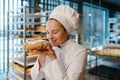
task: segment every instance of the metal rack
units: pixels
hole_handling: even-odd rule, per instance
[[[114,49],[118,49],[116,48],[120,49],[120,46],[112,46],[108,45],[110,46],[106,45],[108,46],[103,46],[103,49],[93,49],[93,52],[92,50],[89,52],[90,58],[93,57],[94,57],[94,59],[90,59],[90,62],[88,62],[89,64],[88,63],[89,68],[88,72],[91,74],[96,75],[102,77],[106,80],[107,79],[111,79],[109,80],[114,79],[112,80],[116,79],[114,80],[119,80],[119,75],[118,77],[120,69],[120,68],[119,64],[120,66],[120,60],[119,62],[120,58],[118,54],[118,56],[114,55],[110,55],[98,53],[101,51],[105,49],[105,48],[109,49],[107,48],[111,49],[109,48]],[[109,53],[107,50],[105,53]],[[112,73],[114,72],[117,74]]]
[[[45,27],[46,20],[48,19],[48,15],[49,11],[46,11],[46,12],[39,7],[24,6],[20,8],[14,10],[8,11],[7,26],[8,26],[7,29],[7,60],[7,78],[8,79],[12,78],[14,80],[10,75],[15,76],[13,77],[19,80],[29,80],[30,78],[30,73],[28,73],[26,72],[28,68],[29,67],[33,66],[33,65],[37,58],[37,55],[35,55],[27,56],[28,52],[25,51],[22,47],[22,45],[28,41],[38,39],[46,39],[45,30],[41,30],[38,28],[43,27]],[[39,12],[36,12],[36,8],[37,10]],[[42,11],[44,12],[41,12]]]
[[[111,18],[110,17],[109,21],[108,25],[109,24],[108,28],[109,32],[108,43],[113,44],[120,44],[120,20],[119,22],[120,19],[116,18]]]

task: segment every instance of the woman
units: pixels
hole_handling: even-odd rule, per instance
[[[83,47],[76,43],[72,41],[69,37],[69,33],[79,26],[79,15],[76,11],[71,8],[67,6],[57,6],[52,12],[49,18],[49,19],[46,24],[47,37],[50,42],[52,45],[52,47],[47,46],[47,51],[40,51],[38,52],[39,56],[34,66],[31,70],[31,76],[33,80],[43,80],[41,79],[48,80],[82,80],[84,76],[84,71],[86,66],[86,62],[87,56],[86,51]]]

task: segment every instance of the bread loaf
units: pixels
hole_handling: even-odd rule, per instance
[[[24,49],[27,50],[40,50],[38,51],[43,50],[47,50],[47,46],[51,46],[51,45],[48,41],[44,40],[33,40],[35,41],[30,41],[25,43],[23,46]]]

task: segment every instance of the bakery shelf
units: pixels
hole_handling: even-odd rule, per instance
[[[43,39],[48,39],[46,38],[25,38],[28,40],[32,40]]]
[[[116,65],[120,65],[120,56],[111,55],[107,55],[103,54],[105,55],[96,53],[100,51],[93,51],[90,55],[97,57],[96,58],[96,63],[102,61],[101,62],[103,65],[105,61],[105,66],[106,64],[106,63],[115,64]],[[98,63],[96,66],[99,65]],[[99,58],[99,61],[98,60]]]
[[[41,26],[37,26],[37,27],[26,28],[26,33],[27,32],[35,32],[46,33],[46,28],[45,28]],[[25,30],[23,28],[19,28],[16,30],[7,30],[10,32],[24,32]]]
[[[104,46],[103,44],[103,49],[102,50],[94,51],[96,50],[92,51],[92,54],[102,56],[113,57],[120,58],[120,45],[114,44],[105,44]]]
[[[15,51],[11,53],[18,55],[22,57],[24,57],[24,52],[20,51]],[[26,59],[28,59],[36,57],[37,58],[38,57],[37,53],[36,55],[32,55],[26,56]]]
[[[26,32],[37,32],[46,33],[46,30],[26,30]],[[24,30],[9,30],[9,32],[24,32]]]
[[[118,56],[113,56],[107,55],[95,54],[91,54],[91,55],[103,58],[111,58],[112,59],[117,58],[115,59],[120,59],[120,57]]]
[[[19,65],[24,66],[24,62],[23,61],[16,58],[12,58],[11,60],[16,63],[21,64]],[[28,67],[34,65],[35,61],[33,61],[29,63],[27,61],[26,63],[26,67]]]
[[[36,18],[41,17],[50,17],[48,15],[41,13],[43,14],[39,13],[34,13],[32,14],[26,14],[27,17],[32,17]]]
[[[24,50],[22,46],[22,45],[28,41],[39,39],[48,39],[46,38],[46,34],[45,25],[47,20],[49,16],[48,16],[51,11],[49,10],[50,11],[46,10],[48,11],[43,11],[40,9],[39,9],[40,11],[36,10],[36,8],[31,6],[23,6],[23,7],[16,9],[15,9],[8,11],[7,24],[7,33],[6,31],[7,37],[7,55],[8,53],[7,57],[8,67],[6,68],[10,68],[9,67],[11,62],[14,62],[24,67],[24,69],[25,71],[27,67],[32,66],[33,66],[35,62],[37,59],[38,55],[37,55],[33,53],[30,54],[30,52],[29,52],[29,56],[26,52],[26,56]],[[26,77],[26,73],[21,77],[22,76],[15,74],[17,73],[11,73],[16,76],[17,76],[18,80],[24,80],[22,79],[26,80],[27,76]],[[7,71],[7,75],[9,72],[10,71]],[[14,69],[12,70],[15,70],[15,67],[13,67]],[[11,69],[7,69],[9,70]],[[37,8],[38,10],[38,7]]]
[[[37,59],[38,55],[30,55],[32,56],[27,56],[27,59],[35,57],[36,57]]]
[[[32,40],[43,39],[48,39],[46,38],[26,38],[26,40]],[[16,38],[14,39],[19,39],[23,40],[25,38]]]
[[[22,45],[24,44],[14,44],[14,46],[22,48]]]
[[[12,62],[10,65],[12,67],[19,72],[24,75],[24,67],[21,66]],[[27,75],[30,75],[30,70],[31,68],[28,69],[27,67],[26,71]]]
[[[11,78],[8,80],[16,80],[16,78]]]
[[[108,43],[117,44],[119,44],[120,37],[118,36],[120,32],[120,22],[119,21],[120,19],[116,18],[109,18],[108,32],[109,34],[108,39]]]
[[[27,14],[29,13],[23,14],[25,13],[19,13],[21,14],[17,14],[9,17],[23,18],[24,14],[27,18],[28,17],[34,18],[32,17],[36,18],[43,17],[48,17],[48,15],[41,13],[43,14],[39,13],[31,13]]]
[[[24,80],[21,76],[14,72],[10,72],[11,74],[19,80]]]
[[[103,56],[102,60],[108,62],[120,65],[120,56],[119,58],[117,57],[118,58],[114,57],[106,57],[104,58]]]
[[[24,80],[24,75],[16,71],[11,71],[10,74],[11,74],[15,77],[14,78],[17,78],[15,80],[17,79],[18,80]],[[31,75],[27,75],[26,80],[32,80],[30,76]],[[14,80],[13,77],[11,80]]]
[[[45,22],[26,22],[27,25],[31,25],[29,24],[33,25],[32,24],[36,25],[45,24]],[[10,25],[15,24],[21,24],[21,25],[25,23],[23,22],[12,22],[14,23],[9,23]]]
[[[22,56],[24,55],[23,51],[15,51],[11,53],[16,54]]]
[[[30,41],[31,40],[43,39],[48,39],[46,38],[41,38],[37,37],[39,38],[27,38],[25,39]],[[25,38],[16,38],[14,39],[19,39],[23,40]]]
[[[119,48],[118,51],[117,51],[118,53],[112,52],[114,49],[111,49],[111,50],[110,49],[106,49],[106,51],[105,50],[102,50],[102,51],[94,51],[91,53],[91,55],[99,56],[99,57],[105,57],[108,58],[109,57],[109,58],[120,58],[120,52],[118,52],[118,51],[120,51]],[[110,52],[107,52],[108,50],[110,50]],[[106,52],[106,53],[105,52]],[[110,53],[111,52],[111,53]],[[109,54],[108,54],[109,53]]]
[[[40,34],[42,35],[29,35],[25,37],[26,40],[30,40],[43,39],[47,39],[45,34]],[[19,39],[24,40],[23,36],[21,35],[11,35],[11,37],[15,39]]]

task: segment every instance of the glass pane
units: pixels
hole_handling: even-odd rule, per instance
[[[107,23],[107,18],[106,13],[108,13],[108,10],[100,7],[98,6],[92,5],[85,3],[84,2],[83,9],[83,42],[84,40],[83,45],[87,45],[86,44],[90,46],[91,47],[96,47],[101,45],[105,43],[105,34],[106,30],[105,32],[106,29],[105,29],[107,26],[106,27]]]

